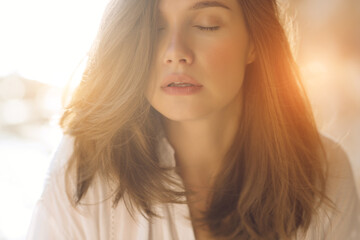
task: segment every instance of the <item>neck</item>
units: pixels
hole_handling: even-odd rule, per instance
[[[174,121],[163,118],[164,129],[169,141],[174,148],[177,167],[181,176],[186,179],[190,179],[194,187],[209,187],[213,178],[217,173],[226,154],[234,140],[239,125],[241,110],[240,103],[238,100],[237,105],[234,109],[234,106],[225,108],[218,112],[209,116],[199,119],[188,121]]]

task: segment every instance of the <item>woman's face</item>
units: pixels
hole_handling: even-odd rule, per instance
[[[241,91],[246,65],[254,60],[254,52],[249,38],[240,6],[236,0],[201,1],[197,0],[161,0],[159,4],[159,25],[156,57],[152,65],[151,77],[147,87],[146,96],[151,105],[164,116],[171,120],[178,121],[194,120],[208,117],[213,114],[222,114],[224,110],[234,111],[241,106]]]

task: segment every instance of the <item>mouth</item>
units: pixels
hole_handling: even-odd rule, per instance
[[[194,84],[183,82],[173,82],[169,84],[168,83],[167,87],[191,87],[195,86]]]
[[[178,88],[195,87],[202,87],[202,85],[200,84],[195,80],[191,77],[187,75],[183,74],[170,74],[165,77],[161,85],[161,88],[174,87]]]

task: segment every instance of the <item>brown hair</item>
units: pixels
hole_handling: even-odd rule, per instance
[[[226,163],[214,184],[215,193],[211,197],[209,208],[204,214],[203,222],[208,226],[214,236],[232,239],[276,239],[293,237],[298,230],[306,231],[320,204],[325,201],[326,168],[324,152],[306,95],[301,84],[297,67],[292,56],[286,36],[279,20],[278,8],[275,0],[239,0],[251,39],[254,43],[257,59],[247,67],[243,88],[243,100],[242,117],[236,138],[225,159]],[[167,169],[159,166],[159,157],[156,151],[158,133],[161,129],[160,114],[150,106],[145,97],[146,85],[155,51],[157,8],[158,0],[114,0],[109,3],[98,36],[90,53],[87,67],[82,79],[63,115],[60,123],[66,133],[75,137],[74,150],[68,164],[67,179],[74,170],[76,174],[76,187],[74,203],[78,203],[86,193],[95,175],[100,174],[103,178],[116,182],[114,204],[126,195],[129,201],[124,201],[132,212],[135,208],[148,217],[154,216],[151,206],[158,202],[179,202],[185,191],[174,191],[171,186],[178,185]]]

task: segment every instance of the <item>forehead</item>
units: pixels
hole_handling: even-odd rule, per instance
[[[160,0],[159,5],[159,11],[162,12],[171,12],[175,13],[181,11],[194,11],[206,9],[221,9],[228,10],[230,11],[239,7],[239,5],[236,0]]]

